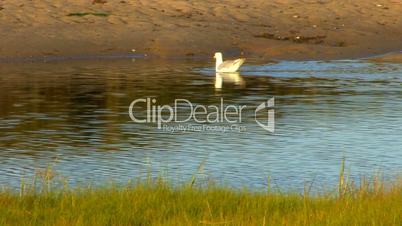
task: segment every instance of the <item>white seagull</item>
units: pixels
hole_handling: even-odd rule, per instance
[[[240,59],[223,61],[223,58],[222,53],[218,52],[216,53],[215,53],[214,57],[216,60],[216,72],[221,72],[226,73],[237,72],[242,64],[245,62],[245,59],[243,58]]]

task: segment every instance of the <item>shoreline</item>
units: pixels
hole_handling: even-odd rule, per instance
[[[6,57],[0,57],[0,64],[24,63],[53,62],[79,61],[108,60],[138,59],[148,60],[167,61],[174,61],[179,60],[183,61],[188,60],[210,60],[211,62],[211,57],[207,56],[172,56],[163,58],[159,56],[144,54],[138,53],[139,54],[121,53],[110,53],[112,54],[92,55],[65,55],[67,56],[60,55],[28,56]],[[402,52],[397,51],[393,52],[365,57],[353,58],[329,59],[329,61],[343,60],[360,60],[379,63],[402,63]],[[324,59],[298,59],[294,60],[280,59],[274,59],[270,58],[268,59],[262,58],[253,57],[245,59],[251,59],[251,62],[256,63],[254,62],[269,63],[283,61],[328,61]],[[237,57],[234,55],[228,55],[228,57]]]
[[[346,0],[334,1],[314,1],[274,0],[269,2],[257,0],[246,2],[237,0],[216,2],[211,0],[199,2],[187,1],[137,0],[97,3],[85,2],[74,0],[67,3],[62,0],[34,2],[5,0],[0,3],[0,31],[2,35],[0,42],[0,58],[39,57],[57,57],[64,56],[128,54],[139,53],[163,59],[175,57],[186,58],[199,57],[203,58],[212,56],[214,52],[221,51],[226,56],[236,56],[253,57],[265,60],[271,59],[284,60],[308,60],[358,59],[402,50],[402,18],[399,14],[402,10],[402,3],[395,0],[384,0],[379,4],[359,0],[352,3]]]

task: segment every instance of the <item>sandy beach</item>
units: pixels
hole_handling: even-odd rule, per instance
[[[201,1],[183,0],[128,0],[116,1],[106,0],[84,1],[73,0],[69,1],[55,0],[28,1],[24,0],[0,0],[0,58],[40,56],[62,56],[124,54],[138,53],[158,57],[206,57],[219,50],[231,55],[241,54],[270,59],[334,59],[367,57],[402,50],[402,2],[397,0],[364,1],[360,0],[322,0],[318,1],[308,0],[252,0],[248,1],[232,0],[205,0]]]

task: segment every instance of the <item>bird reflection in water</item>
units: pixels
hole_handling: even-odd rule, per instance
[[[222,89],[223,85],[223,83],[234,84],[235,86],[244,87],[246,86],[245,81],[240,74],[241,73],[236,72],[230,73],[218,73],[217,71],[215,81],[215,89]]]

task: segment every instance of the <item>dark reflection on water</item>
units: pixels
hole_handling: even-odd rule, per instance
[[[21,176],[30,177],[34,170],[54,163],[56,171],[67,177],[71,184],[90,181],[98,184],[111,179],[121,182],[146,175],[150,169],[155,175],[162,172],[175,180],[185,180],[195,173],[201,162],[206,162],[200,176],[212,178],[222,183],[238,187],[265,188],[269,175],[277,186],[284,188],[301,189],[308,180],[323,185],[335,185],[342,157],[347,159],[354,177],[379,171],[390,177],[399,173],[402,168],[402,66],[393,64],[376,64],[353,61],[329,62],[284,62],[274,65],[245,67],[241,75],[227,75],[217,76],[208,68],[210,63],[181,61],[157,62],[136,59],[135,63],[129,60],[6,64],[0,64],[0,184],[18,187]],[[149,97],[157,98],[158,104],[172,104],[175,98],[184,98],[198,104],[211,105],[219,104],[222,97],[227,104],[255,106],[275,96],[276,132],[272,134],[262,129],[253,120],[253,115],[246,113],[247,132],[200,132],[170,133],[158,130],[154,124],[138,124],[131,121],[128,114],[128,107],[133,99]]]

